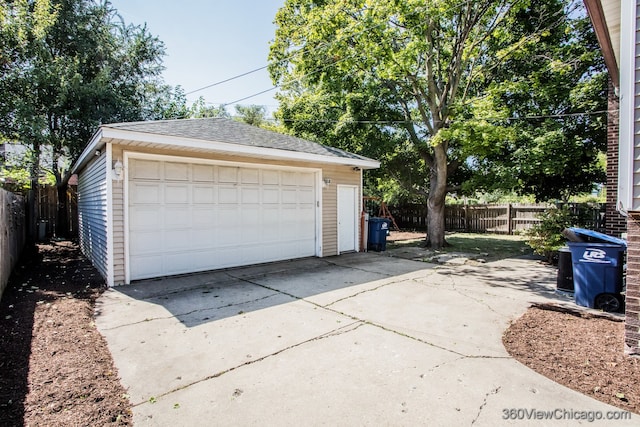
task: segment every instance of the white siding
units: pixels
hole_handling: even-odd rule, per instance
[[[640,35],[640,9],[637,1],[626,1],[621,3],[620,60],[620,101],[619,124],[619,164],[618,187],[618,207],[622,212],[629,211],[640,211],[640,53],[639,49]]]
[[[107,190],[106,167],[107,156],[105,152],[79,174],[78,192],[79,237],[81,250],[103,276],[106,280],[108,276],[107,216]]]
[[[635,16],[635,29],[633,39],[633,108],[633,172],[633,195],[632,210],[636,211],[640,210],[640,47],[640,7],[638,1],[634,1],[635,8],[633,16]]]

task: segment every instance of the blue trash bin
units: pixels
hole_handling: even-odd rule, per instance
[[[573,228],[569,230],[579,238],[585,240],[581,242],[567,242],[571,252],[573,271],[575,303],[587,307],[601,309],[605,311],[618,311],[622,305],[622,296],[621,296],[623,281],[624,255],[626,248],[626,241],[590,230]]]
[[[368,249],[380,252],[386,250],[386,239],[389,227],[390,221],[384,218],[369,218],[368,243]]]

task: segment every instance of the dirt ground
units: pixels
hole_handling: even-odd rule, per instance
[[[76,244],[65,241],[38,245],[37,250],[25,255],[21,264],[16,270],[0,302],[0,425],[31,426],[60,425],[132,425],[131,409],[127,394],[120,383],[105,341],[95,328],[93,317],[95,300],[104,290],[104,283],[97,271],[81,256]],[[625,410],[640,413],[640,359],[624,357],[622,347],[623,323],[605,319],[589,318],[532,307],[505,332],[503,341],[510,354],[522,363],[561,384]],[[391,234],[395,239],[421,237],[414,234],[403,235],[397,232]]]
[[[37,250],[23,255],[22,262],[14,272],[0,303],[0,425],[15,426],[74,426],[131,425],[131,412],[128,397],[120,383],[105,341],[94,326],[93,317],[95,299],[104,291],[104,282],[98,273],[81,255],[76,245],[68,241],[37,245]]]

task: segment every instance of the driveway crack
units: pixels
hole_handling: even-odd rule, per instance
[[[251,300],[248,300],[236,303],[231,303],[223,305],[218,306],[214,306],[202,308],[185,312],[162,317],[151,317],[138,321],[124,324],[108,328],[104,328],[104,330],[115,330],[124,327],[159,320],[165,320],[169,319],[178,318],[200,312],[211,310],[216,310],[236,306],[240,306],[245,304],[249,304],[261,301],[275,296],[278,294],[272,294]]]
[[[487,393],[485,395],[483,402],[480,406],[477,413],[476,417],[472,420],[471,425],[474,425],[481,415],[482,412],[485,406],[487,405],[489,396],[497,394],[500,390],[501,388],[500,386],[498,387],[493,389]]]
[[[345,334],[356,330],[365,324],[361,322],[353,322],[348,324],[308,339],[280,349],[274,352],[240,364],[181,386],[168,391],[154,397],[158,399],[200,383],[217,378],[246,366],[252,365],[283,353],[309,343]],[[131,405],[136,407],[148,402],[148,399]]]

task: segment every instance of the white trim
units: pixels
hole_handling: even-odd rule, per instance
[[[323,257],[323,194],[322,177],[323,172],[320,168],[320,170],[316,171],[316,182],[315,186],[316,202],[316,255],[318,257]]]
[[[106,191],[106,229],[107,251],[107,277],[106,279],[108,288],[114,286],[114,251],[113,214],[113,185],[111,169],[112,169],[112,148],[111,144],[107,144],[106,149],[106,162],[105,169]]]
[[[311,168],[295,167],[283,165],[269,165],[257,163],[247,163],[239,162],[166,155],[154,154],[131,151],[123,151],[124,163],[124,199],[123,203],[124,207],[124,257],[125,283],[129,285],[131,281],[130,270],[130,250],[129,245],[130,241],[129,228],[129,160],[133,159],[184,163],[191,164],[203,164],[240,167],[245,168],[296,171],[308,173],[314,173],[316,177],[315,181],[316,207],[315,217],[316,225],[316,241],[315,256],[322,257],[322,187],[321,183],[322,175],[322,169],[318,168]]]
[[[322,168],[315,168],[281,165],[274,165],[259,163],[250,163],[239,161],[231,161],[212,159],[206,159],[195,157],[182,156],[158,154],[146,153],[135,151],[123,151],[125,157],[147,160],[202,164],[217,165],[248,168],[282,170],[309,172],[321,172]],[[127,166],[125,164],[125,174],[127,170]]]
[[[103,139],[111,138],[119,140],[119,145],[129,145],[127,141],[139,142],[162,145],[169,148],[182,149],[197,149],[215,153],[221,153],[279,160],[291,160],[354,166],[369,169],[375,169],[380,167],[380,162],[372,159],[355,159],[343,157],[337,157],[280,149],[260,147],[216,141],[208,141],[196,139],[163,135],[111,128],[102,126],[96,133],[74,166],[73,171],[75,172],[81,168],[89,155],[104,144]]]
[[[622,1],[621,5],[620,56],[620,91],[619,114],[619,152],[617,209],[623,213],[640,208],[633,205],[634,169],[634,110],[636,62],[636,30],[637,5],[635,1]]]
[[[129,244],[130,240],[129,231],[129,176],[128,172],[129,168],[129,152],[123,151],[124,174],[123,185],[123,213],[124,217],[123,221],[124,227],[124,232],[123,241],[124,246],[123,250],[124,256],[124,260],[125,284],[130,284],[131,281],[130,276],[130,257]]]
[[[357,198],[358,200],[358,186],[354,185],[338,184],[336,187],[336,204],[337,210],[336,215],[337,227],[337,251],[339,256],[342,252],[340,250],[341,247],[340,242],[340,235],[341,235],[339,222],[340,218],[340,197],[339,193],[341,188],[354,188],[354,196],[356,200],[353,201],[354,212],[352,212],[354,231],[353,242],[355,251],[359,253],[359,221],[358,208],[359,204]]]

